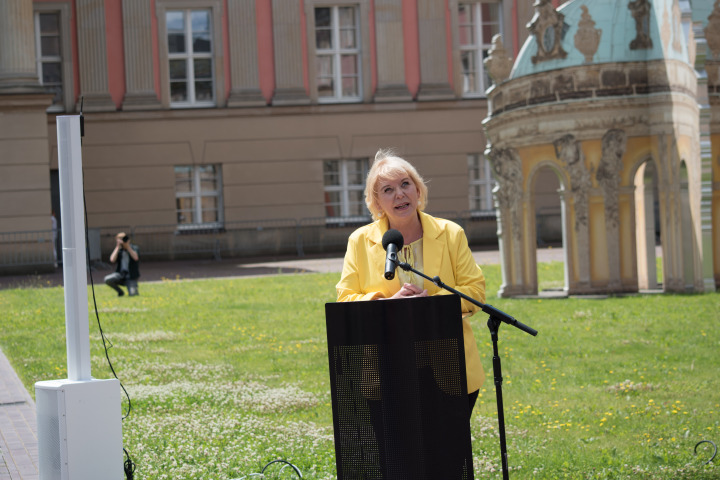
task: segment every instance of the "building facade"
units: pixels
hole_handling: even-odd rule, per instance
[[[485,121],[489,157],[500,185],[497,191],[500,246],[503,253],[503,283],[499,294],[509,296],[538,293],[535,232],[535,192],[540,171],[553,171],[559,183],[558,198],[562,207],[562,233],[565,256],[565,292],[571,294],[624,293],[656,288],[676,292],[714,291],[720,283],[720,238],[718,231],[720,160],[709,148],[719,140],[717,78],[719,49],[714,40],[720,32],[720,2],[715,2],[714,13],[677,0],[601,0],[569,2],[556,9],[546,0],[538,0],[533,20],[528,25],[532,34],[514,62],[513,68],[489,90],[490,112]],[[493,49],[488,63],[504,60],[500,49]],[[656,270],[658,245],[662,250],[662,271]]]
[[[560,1],[498,0],[3,0],[0,4],[0,199],[5,206],[0,212],[0,268],[52,268],[51,210],[60,216],[56,127],[56,116],[84,114],[83,163],[89,242],[96,260],[108,255],[115,231],[131,230],[146,257],[173,258],[189,255],[238,255],[342,251],[349,231],[369,219],[362,198],[363,178],[378,148],[391,147],[418,167],[431,188],[428,211],[460,221],[473,244],[497,244],[495,173],[485,152],[488,142],[483,122],[489,114],[487,90],[494,84],[485,62],[499,33],[511,65],[532,36],[529,28],[539,3],[557,9]],[[561,205],[555,193],[561,184],[551,171],[542,171],[534,189],[535,242],[562,240]],[[682,1],[707,25],[715,11]]]
[[[485,219],[478,229],[480,241],[493,241],[495,226],[491,192],[493,181],[483,153],[486,144],[481,123],[487,112],[485,91],[491,82],[482,65],[493,35],[508,31],[519,50],[532,7],[522,2],[435,0],[174,0],[3,0],[0,15],[0,197],[8,207],[0,211],[2,233],[49,231],[51,210],[59,217],[56,116],[84,113],[83,163],[88,227],[101,232],[101,250],[104,255],[114,229],[152,232],[153,252],[165,249],[155,233],[170,234],[165,242],[192,243],[208,231],[230,230],[243,222],[302,221],[322,229],[357,224],[369,218],[362,199],[363,177],[377,149],[391,147],[414,163],[430,182],[430,211]],[[16,236],[6,237],[26,250],[33,241]],[[35,263],[32,251],[18,256],[20,263]],[[35,245],[42,254],[49,246]]]

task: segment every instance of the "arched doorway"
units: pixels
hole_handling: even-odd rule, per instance
[[[636,246],[638,273],[638,289],[643,290],[654,290],[662,288],[662,269],[657,267],[658,258],[662,256],[659,208],[658,181],[657,169],[655,163],[652,159],[647,159],[638,169],[634,177],[635,193],[635,212]]]
[[[538,294],[542,294],[550,296],[565,296],[568,291],[568,276],[565,246],[565,223],[562,193],[563,189],[560,174],[554,166],[550,163],[539,166],[531,175],[531,203],[534,207],[535,229],[535,248],[536,282]]]

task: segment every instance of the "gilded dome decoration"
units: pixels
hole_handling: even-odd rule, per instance
[[[492,47],[488,53],[488,57],[484,60],[484,64],[487,68],[490,75],[494,82],[498,84],[504,81],[509,77],[513,64],[513,59],[510,57],[505,48],[502,41],[502,35],[497,34],[492,37]]]
[[[603,30],[595,28],[595,22],[593,21],[586,5],[581,5],[582,15],[579,23],[577,32],[574,37],[574,42],[575,46],[584,56],[585,62],[589,63],[593,61],[593,57],[598,49]]]
[[[650,21],[651,5],[649,0],[635,0],[628,3],[628,7],[631,11],[635,24],[636,36],[630,43],[630,49],[634,50],[647,49],[653,49],[653,42],[650,33]]]
[[[712,12],[708,18],[708,23],[704,30],[705,35],[708,47],[713,57],[717,58],[720,57],[720,0],[716,0]]]
[[[567,30],[567,26],[564,21],[564,15],[553,8],[550,0],[536,0],[534,6],[536,11],[534,17],[528,25],[528,29],[536,39],[537,50],[537,54],[532,57],[532,63],[537,63],[558,58],[563,59],[567,56],[567,52],[563,49],[562,42]]]
[[[560,46],[567,55],[550,58],[546,55],[542,61],[535,57],[546,51],[544,46],[538,48],[538,42],[544,40],[535,33],[529,37],[519,52],[510,75],[511,79],[546,71],[584,65],[591,62],[595,64],[640,62],[663,59],[670,59],[685,62],[689,60],[687,44],[681,32],[672,32],[670,48],[664,50],[661,35],[664,11],[672,12],[675,0],[574,0],[563,4],[556,11],[546,2],[538,5],[534,19],[536,31],[547,24],[557,25],[557,20],[552,21],[552,11],[563,17],[566,33],[559,36]],[[706,31],[709,48],[720,55],[720,6],[720,0],[716,0],[715,15],[716,28],[712,29],[712,17]],[[593,53],[591,61],[587,61],[587,49],[592,45],[588,39],[592,30],[598,32],[597,50]],[[717,38],[716,43],[710,46],[714,34]],[[674,22],[669,22],[672,30]]]
[[[532,33],[520,51],[509,78],[488,91],[489,114],[483,122],[487,141],[486,155],[495,171],[498,231],[503,255],[503,283],[498,294],[502,296],[534,295],[538,292],[537,268],[534,260],[543,224],[538,208],[547,208],[548,199],[557,194],[557,207],[562,213],[562,241],[565,252],[566,276],[564,290],[569,294],[637,292],[641,288],[658,284],[653,268],[656,263],[656,239],[662,240],[664,291],[702,291],[704,284],[699,252],[690,235],[700,236],[700,206],[699,105],[691,100],[699,85],[687,44],[688,34],[680,17],[678,0],[572,0],[553,10],[548,0],[536,0],[536,14],[529,28]],[[716,0],[715,12],[705,32],[716,22],[720,23],[720,0]],[[707,67],[709,92],[711,88],[714,69]],[[708,37],[709,49],[720,49],[720,34],[715,45]]]

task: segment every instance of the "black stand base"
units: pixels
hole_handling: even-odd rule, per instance
[[[490,331],[493,347],[493,370],[496,393],[499,429],[499,435],[501,450],[501,457],[503,477],[504,480],[510,479],[509,478],[506,439],[502,386],[503,379],[502,375],[501,362],[498,350],[498,331],[502,321],[491,315],[488,320],[487,324]]]

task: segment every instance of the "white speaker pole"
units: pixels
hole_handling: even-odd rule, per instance
[[[80,116],[57,116],[58,154],[61,206],[67,357],[68,379],[41,381],[35,383],[38,436],[39,480],[120,480],[124,477],[123,464],[122,429],[120,384],[117,379],[100,380],[91,377],[87,283],[87,272],[82,169]]]
[[[64,283],[68,380],[91,380],[88,303],[87,291],[85,229],[83,210],[83,188],[80,116],[57,116],[58,161],[62,226],[63,273]]]

